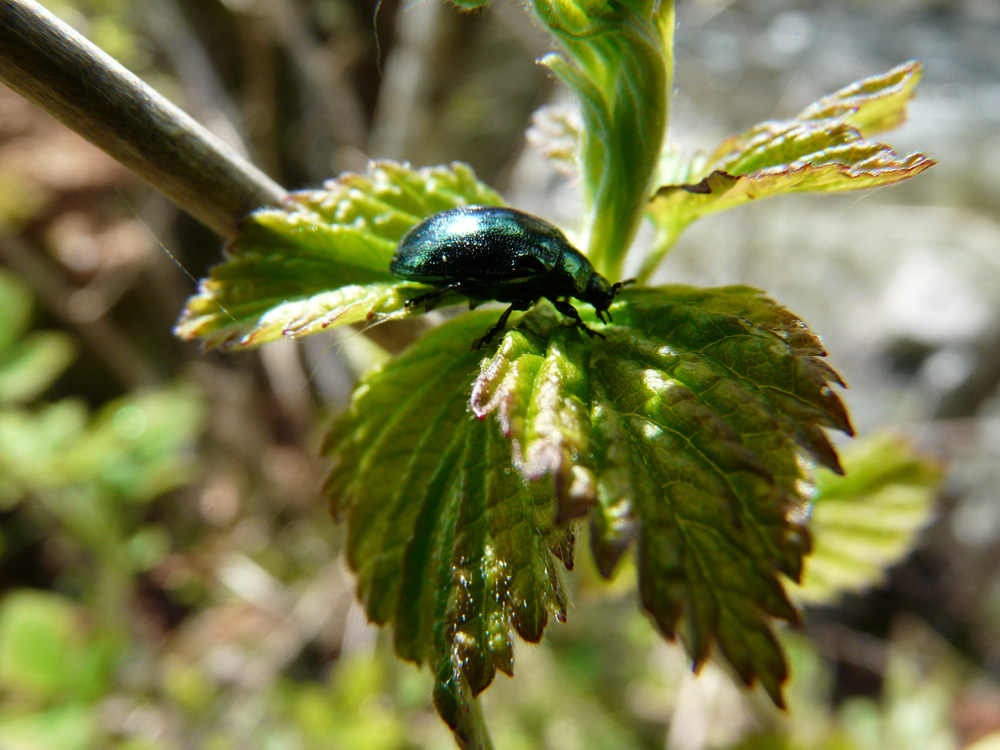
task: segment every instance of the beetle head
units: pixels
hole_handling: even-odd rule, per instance
[[[609,311],[610,306],[623,286],[635,283],[635,278],[611,284],[601,275],[595,272],[591,277],[587,287],[585,299],[592,305],[601,321],[606,323],[613,320]]]

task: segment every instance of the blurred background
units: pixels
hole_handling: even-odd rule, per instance
[[[173,323],[194,283],[220,256],[220,241],[107,157],[5,88],[0,86],[0,747],[5,750],[160,749],[452,748],[453,740],[430,706],[430,674],[394,659],[389,638],[366,624],[339,553],[342,539],[318,495],[325,468],[315,457],[323,426],[340,409],[373,355],[358,336],[274,343],[255,353],[206,353],[172,338]],[[608,587],[579,554],[569,623],[550,627],[544,646],[519,648],[516,682],[500,676],[484,702],[498,748],[668,748],[965,748],[1000,730],[1000,221],[1000,3],[995,0],[678,1],[677,63],[670,136],[681,149],[707,148],[763,119],[790,117],[820,96],[914,57],[926,70],[905,126],[880,138],[904,152],[924,150],[939,166],[900,187],[829,197],[785,197],[707,219],[688,230],[660,270],[658,280],[760,286],[823,334],[832,363],[852,386],[844,397],[862,436],[893,429],[948,467],[937,509],[914,551],[871,590],[807,612],[802,631],[784,633],[795,669],[787,715],[735,687],[726,672],[710,665],[694,680],[678,647],[662,641],[638,610],[627,570]],[[342,170],[363,170],[368,157],[406,159],[419,166],[463,159],[515,204],[575,229],[580,216],[578,187],[544,163],[524,136],[537,107],[569,98],[534,60],[548,50],[546,37],[517,3],[499,0],[486,10],[466,14],[433,0],[337,0],[164,0],[133,4],[107,0],[48,0],[45,5],[182,107],[289,189],[313,187]],[[390,347],[404,343],[413,330],[383,326]]]

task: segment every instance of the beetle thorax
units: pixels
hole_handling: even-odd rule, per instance
[[[572,296],[585,301],[586,290],[594,274],[593,268],[586,258],[571,246],[567,246],[559,256],[559,261],[555,275],[566,287],[560,291],[567,296]]]

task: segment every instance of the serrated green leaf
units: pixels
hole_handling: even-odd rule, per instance
[[[491,360],[485,361],[473,388],[471,402],[473,413],[480,418],[496,411],[502,433],[511,439],[514,465],[527,480],[536,481],[548,475],[552,475],[561,520],[585,514],[596,498],[593,475],[577,461],[579,456],[590,449],[590,422],[588,413],[589,387],[583,346],[576,336],[564,335],[546,350],[532,334],[528,332],[515,331],[505,336],[497,353]],[[541,335],[546,338],[553,331],[542,331]]]
[[[800,520],[804,515],[800,449],[837,470],[837,458],[821,427],[852,431],[845,410],[828,385],[840,379],[816,358],[824,354],[818,341],[797,318],[753,289],[738,287],[710,290],[674,286],[651,290],[628,290],[612,308],[615,322],[588,346],[572,328],[536,313],[507,334],[474,386],[471,402],[476,414],[496,413],[501,430],[515,441],[516,466],[531,481],[550,473],[563,516],[580,514],[582,502],[590,498],[593,549],[600,571],[609,576],[626,548],[637,539],[640,596],[666,635],[681,634],[696,664],[704,661],[714,641],[747,684],[759,678],[777,703],[786,671],[781,651],[770,630],[768,618],[797,618],[781,587],[779,573],[797,576],[810,542]]]
[[[534,0],[535,11],[566,56],[551,54],[541,60],[573,90],[580,102],[584,128],[579,151],[584,190],[591,216],[588,255],[596,268],[610,278],[619,278],[622,260],[639,226],[666,128],[673,63],[672,50],[674,10],[672,1],[627,0],[617,3],[564,0]]]
[[[902,156],[884,144],[868,140],[867,135],[898,124],[905,118],[905,107],[921,74],[920,63],[911,62],[878,76],[860,81],[816,102],[791,120],[765,122],[723,142],[710,157],[697,155],[686,162],[671,154],[660,164],[660,173],[683,181],[664,184],[655,192],[647,211],[658,231],[654,249],[645,259],[638,278],[646,279],[685,227],[702,216],[775,195],[798,192],[831,192],[879,187],[913,177],[936,163],[919,152]]]
[[[810,528],[814,536],[814,551],[807,560],[800,585],[790,590],[797,601],[812,604],[828,603],[844,593],[861,591],[879,582],[887,570],[912,548],[920,532],[932,520],[936,491],[942,477],[941,467],[914,451],[906,442],[893,436],[880,435],[858,443],[844,457],[845,475],[838,476],[822,471],[817,473]]]
[[[462,315],[426,336],[401,358],[364,380],[349,411],[332,430],[326,450],[337,462],[327,489],[336,514],[348,522],[348,560],[358,574],[360,595],[373,621],[394,624],[397,651],[408,659],[431,662],[437,676],[436,704],[450,724],[467,714],[470,699],[489,684],[496,669],[511,670],[510,626],[529,641],[540,639],[548,614],[565,614],[558,562],[572,564],[571,526],[557,521],[590,513],[594,555],[607,576],[626,549],[636,541],[641,599],[667,636],[681,635],[697,665],[706,659],[714,642],[747,683],[759,679],[777,703],[787,669],[768,622],[772,618],[797,618],[782,588],[780,574],[797,577],[810,540],[804,526],[802,450],[836,469],[840,465],[821,428],[851,429],[845,410],[828,385],[839,380],[818,358],[824,351],[798,318],[750,288],[699,289],[676,286],[626,291],[613,306],[614,321],[592,342],[546,307],[537,307],[505,334],[492,357],[468,351],[468,344],[495,320],[496,311]]]
[[[347,558],[358,575],[358,592],[372,621],[394,625],[397,653],[415,662],[429,662],[438,680],[434,702],[452,728],[463,722],[473,696],[490,684],[497,669],[510,674],[514,665],[510,627],[526,640],[537,643],[551,614],[563,619],[567,605],[558,570],[571,558],[571,530],[554,524],[554,506],[549,495],[529,486],[510,466],[510,447],[492,423],[484,425],[468,412],[468,388],[477,371],[482,354],[469,351],[469,344],[497,319],[495,310],[466,314],[427,334],[401,357],[363,380],[347,413],[341,417],[328,438],[325,452],[337,462],[326,489],[335,515],[348,523]]]
[[[923,67],[919,61],[911,60],[883,73],[853,83],[834,93],[819,100],[800,112],[796,120],[823,120],[833,118],[843,118],[846,123],[856,128],[866,136],[897,127],[906,120],[906,107],[922,75]]]
[[[375,161],[365,175],[347,173],[327,183],[323,189],[291,194],[284,209],[263,209],[252,214],[242,223],[239,236],[225,248],[229,259],[212,269],[208,278],[201,281],[198,294],[190,299],[174,331],[184,339],[200,338],[207,347],[225,345],[254,346],[285,336],[295,337],[314,333],[332,326],[379,321],[408,314],[402,305],[414,290],[389,274],[388,265],[397,244],[408,229],[427,216],[462,204],[503,204],[498,194],[476,180],[470,169],[462,164],[413,170],[402,164]]]

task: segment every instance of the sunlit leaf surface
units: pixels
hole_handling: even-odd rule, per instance
[[[245,219],[238,237],[226,247],[227,260],[213,268],[185,309],[175,329],[181,338],[202,340],[209,347],[227,344],[253,346],[285,336],[298,337],[338,325],[374,322],[407,314],[403,307],[409,288],[389,273],[388,264],[400,239],[410,227],[430,214],[465,204],[502,204],[498,194],[477,181],[469,168],[461,164],[417,170],[392,162],[374,162],[366,175],[346,174],[326,184],[323,189],[292,194],[285,208],[259,210]]]
[[[558,571],[572,560],[571,517],[589,516],[594,554],[601,572],[609,576],[626,549],[635,547],[642,603],[668,637],[681,636],[697,664],[707,658],[713,642],[748,685],[758,679],[779,704],[786,665],[768,622],[797,617],[780,584],[781,574],[797,578],[810,540],[800,521],[804,516],[802,452],[837,471],[839,463],[821,428],[852,429],[842,405],[828,385],[839,379],[820,359],[824,351],[798,318],[750,288],[705,289],[677,286],[626,292],[612,308],[615,322],[591,341],[544,305],[526,314],[490,356],[468,351],[469,344],[494,320],[497,312],[481,311],[456,318],[419,341],[400,358],[366,379],[329,437],[326,450],[336,463],[327,489],[336,514],[348,523],[348,557],[370,618],[394,625],[397,650],[408,659],[430,662],[438,677],[437,707],[453,727],[467,714],[469,698],[489,685],[497,669],[512,670],[511,627],[529,641],[538,641],[550,614],[563,619],[566,605]]]
[[[899,126],[906,119],[906,107],[922,74],[922,63],[912,60],[883,73],[855,82],[832,94],[821,99],[807,107],[797,116],[797,120],[824,120],[832,118],[844,118],[846,123],[856,128],[867,136]]]
[[[917,175],[935,163],[923,154],[899,155],[887,145],[870,140],[867,136],[899,124],[905,117],[905,107],[921,74],[920,63],[913,61],[882,74],[853,84],[812,104],[791,120],[762,122],[749,130],[724,141],[710,156],[698,155],[681,160],[676,153],[668,152],[661,163],[660,176],[667,182],[657,189],[647,211],[658,229],[656,248],[645,260],[639,278],[647,277],[686,225],[709,213],[729,209],[753,200],[793,192],[830,192],[880,187]]]
[[[538,642],[550,615],[565,617],[566,602],[558,572],[572,552],[572,530],[555,524],[551,497],[539,488],[528,488],[510,464],[510,446],[493,424],[484,425],[468,412],[468,389],[483,355],[469,351],[469,343],[496,319],[493,311],[465,314],[425,336],[405,354],[365,380],[328,439],[327,451],[337,462],[328,487],[334,513],[348,524],[348,561],[357,572],[359,594],[373,622],[394,624],[397,651],[407,659],[430,662],[437,677],[436,705],[447,722],[457,728],[470,698],[491,683],[497,669],[511,674],[513,663],[510,626],[525,640]]]

